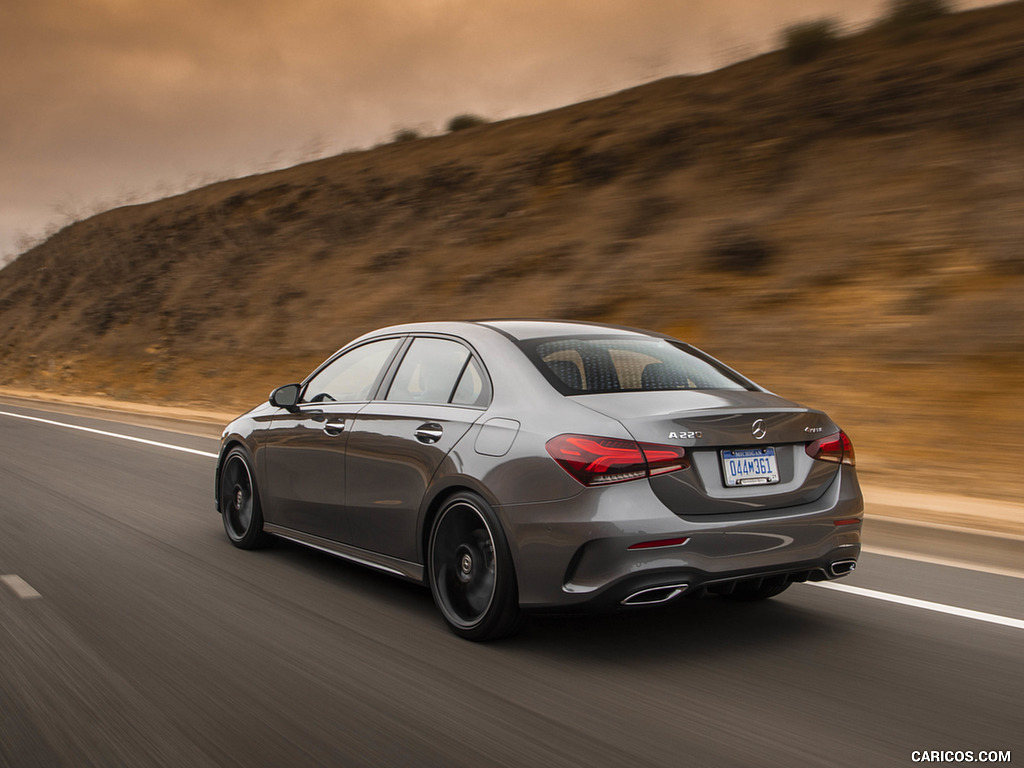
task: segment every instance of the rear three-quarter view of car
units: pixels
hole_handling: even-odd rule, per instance
[[[526,613],[625,610],[710,593],[748,601],[775,596],[794,582],[838,578],[854,569],[860,552],[863,504],[850,439],[826,414],[777,397],[706,354],[678,340],[654,332],[588,323],[530,320],[497,320],[473,322],[436,322],[385,328],[355,339],[300,383],[277,388],[268,401],[232,422],[224,431],[216,481],[216,502],[231,542],[248,550],[279,536],[428,586],[447,625],[461,637],[483,641],[513,633]]]

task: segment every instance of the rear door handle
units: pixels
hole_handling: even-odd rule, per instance
[[[328,422],[323,425],[323,432],[329,436],[338,436],[344,433],[346,426],[345,421],[337,421],[333,422]]]
[[[443,429],[441,425],[436,423],[425,423],[416,429],[414,433],[415,437],[420,441],[426,443],[436,443],[443,435]]]

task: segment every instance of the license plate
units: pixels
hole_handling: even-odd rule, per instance
[[[724,476],[726,485],[731,487],[740,486],[773,484],[779,482],[779,477],[775,452],[773,447],[733,450],[723,450],[721,454]]]

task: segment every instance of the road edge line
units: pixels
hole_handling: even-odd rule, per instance
[[[107,431],[60,422],[22,414],[0,411],[0,415],[81,431],[124,440],[211,458],[217,458],[218,454],[185,447]]]
[[[954,606],[867,589],[850,585],[828,582],[807,582],[812,586],[843,592],[859,596],[931,611],[1009,627],[1024,630],[1024,619],[1018,619]]]

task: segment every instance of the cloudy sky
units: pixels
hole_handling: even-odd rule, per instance
[[[854,27],[882,14],[886,0],[174,0],[0,0],[0,263],[49,230],[116,204],[157,198],[219,178],[244,175],[387,140],[399,127],[437,133],[452,115],[467,111],[496,119],[540,111],[673,74],[706,71],[774,47],[781,28],[796,21],[827,16]],[[984,0],[959,0],[958,8],[989,4]]]

